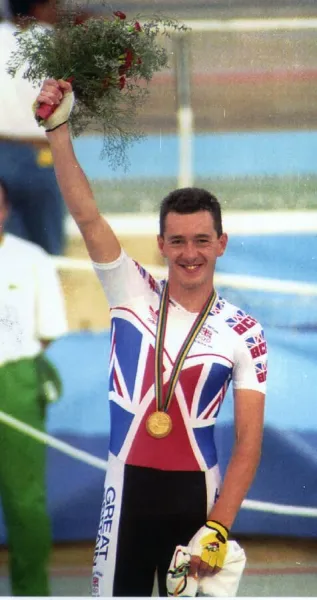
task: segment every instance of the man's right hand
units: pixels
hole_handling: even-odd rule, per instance
[[[40,105],[45,104],[50,106],[55,109],[50,116],[45,120],[41,122],[47,132],[52,131],[67,122],[74,106],[75,99],[71,84],[63,80],[46,79],[43,84],[40,92],[33,107],[36,115],[36,110]]]

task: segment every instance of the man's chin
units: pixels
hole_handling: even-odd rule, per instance
[[[203,282],[201,280],[197,281],[191,280],[193,281],[182,281],[181,283],[181,287],[185,290],[195,290],[199,289],[202,285]]]
[[[175,273],[170,273],[170,281],[174,280],[174,283],[185,291],[192,290],[196,290],[203,286],[206,282],[205,273],[201,272],[194,273],[183,271],[173,272]]]

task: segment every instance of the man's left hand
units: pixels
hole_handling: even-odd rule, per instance
[[[194,536],[189,543],[189,548],[192,555],[190,569],[190,574],[200,577],[217,573],[223,566],[227,550],[228,531],[226,527],[216,521],[207,521],[206,525],[200,528],[198,532]]]

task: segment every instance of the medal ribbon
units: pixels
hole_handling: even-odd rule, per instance
[[[155,350],[155,388],[156,394],[157,410],[167,412],[182,368],[187,355],[195,339],[206,319],[214,303],[216,296],[215,291],[210,295],[202,309],[195,320],[178,353],[172,370],[166,397],[165,402],[163,399],[163,363],[164,343],[166,328],[169,299],[168,283],[166,282],[161,298],[159,310]]]

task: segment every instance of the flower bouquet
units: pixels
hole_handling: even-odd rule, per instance
[[[185,30],[184,26],[169,18],[155,17],[142,22],[141,17],[129,21],[123,12],[117,10],[108,18],[97,16],[76,24],[76,14],[72,13],[62,16],[53,29],[44,29],[34,22],[28,27],[17,32],[17,50],[11,55],[8,65],[8,72],[13,78],[22,68],[23,77],[38,86],[46,78],[70,80],[77,100],[70,119],[70,126],[75,137],[88,128],[97,129],[103,134],[103,143],[102,156],[107,155],[110,163],[114,167],[121,163],[126,165],[126,148],[128,143],[140,138],[142,134],[136,132],[136,122],[137,110],[145,101],[149,92],[147,84],[156,72],[166,67],[168,63],[168,51],[158,43],[158,37],[177,30]],[[48,116],[51,109],[48,105],[42,105],[36,109],[36,117],[40,125]]]

